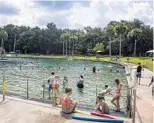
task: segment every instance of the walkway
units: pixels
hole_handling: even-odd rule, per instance
[[[148,86],[151,80],[152,72],[146,69],[144,69],[143,74],[143,78],[141,80],[141,84],[139,85],[136,84],[137,93],[136,104],[136,116],[135,120],[136,122],[134,123],[153,123],[153,114],[152,93],[152,87],[153,86],[149,87]],[[135,84],[135,80],[133,79],[135,79],[135,75],[137,66],[135,65],[129,64],[129,67],[132,67],[132,79],[133,77],[132,83],[133,81],[132,85]]]

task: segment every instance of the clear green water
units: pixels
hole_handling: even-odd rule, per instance
[[[47,91],[48,85],[47,81],[50,76],[51,71],[55,71],[57,75],[61,76],[61,80],[63,80],[63,77],[66,76],[68,77],[68,81],[69,85],[73,88],[72,98],[77,100],[79,103],[87,105],[93,105],[95,104],[96,94],[96,85],[97,87],[97,91],[100,92],[103,88],[104,90],[104,85],[109,85],[112,89],[112,93],[116,92],[115,91],[115,85],[113,80],[116,77],[120,78],[121,82],[126,84],[127,83],[125,71],[120,65],[112,64],[113,68],[114,68],[113,72],[110,72],[109,67],[110,63],[100,62],[89,61],[79,60],[75,60],[53,59],[25,59],[20,58],[16,59],[11,59],[7,61],[4,62],[0,61],[0,75],[5,72],[5,77],[7,84],[7,90],[13,92],[20,94],[18,95],[26,96],[26,87],[27,77],[25,76],[29,76],[28,81],[29,79],[29,96],[32,98],[41,98],[42,96],[42,84],[45,84],[45,98],[48,98],[48,94]],[[85,86],[83,90],[79,90],[76,86],[77,81],[80,75],[84,75],[84,82]],[[126,94],[127,94],[126,90],[122,90],[121,105],[121,107],[126,107]],[[95,66],[100,69],[101,73],[102,74],[98,77],[92,73],[92,67]],[[110,101],[113,97],[110,95],[106,95],[106,101],[107,101],[109,105],[111,105]],[[64,89],[62,85],[61,84],[60,91],[60,95],[62,95],[64,91]],[[119,69],[120,71],[118,74],[115,69]],[[2,77],[1,75],[0,80],[1,81],[2,81]],[[20,65],[22,66],[20,71]],[[60,65],[61,69],[58,69]],[[86,68],[86,70],[83,69]],[[64,68],[65,70],[62,69]]]

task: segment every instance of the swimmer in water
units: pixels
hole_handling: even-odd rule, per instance
[[[119,73],[120,72],[118,68],[117,70],[115,71]]]
[[[110,72],[112,72],[112,68],[110,68]]]
[[[101,73],[102,72],[98,69],[96,72],[96,73],[98,77]]]
[[[84,84],[84,78],[81,74],[79,80],[77,83],[77,87],[79,88],[83,88],[84,86],[83,82]]]
[[[94,66],[93,69],[93,73],[96,73],[96,66]]]
[[[63,83],[61,84],[66,85],[68,82],[68,80],[66,76],[64,76]]]
[[[103,90],[99,93],[96,99],[96,104],[98,101],[98,96],[100,97],[101,96],[105,101],[105,96],[104,98],[105,94],[107,94],[108,93],[112,95],[111,93],[111,89],[107,86],[109,85],[105,85],[105,90]]]

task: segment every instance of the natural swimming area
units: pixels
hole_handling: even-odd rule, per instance
[[[8,59],[4,61],[0,61],[0,75],[4,74],[7,85],[7,91],[13,93],[26,97],[27,91],[27,77],[28,79],[29,93],[29,97],[32,98],[42,98],[43,89],[41,85],[45,84],[45,99],[48,99],[48,79],[50,76],[52,71],[55,71],[56,74],[60,76],[61,80],[63,80],[64,76],[67,76],[68,80],[68,84],[73,90],[72,94],[72,98],[76,100],[81,104],[94,106],[96,101],[96,92],[97,94],[102,90],[103,90],[105,85],[109,85],[109,86],[112,90],[113,95],[115,93],[115,89],[114,78],[117,77],[121,80],[122,83],[127,84],[126,73],[125,75],[125,70],[121,65],[108,63],[109,62],[100,62],[84,60],[78,60],[56,59],[40,59],[20,58],[8,58]],[[122,95],[120,100],[121,102],[121,106],[122,108],[126,108],[127,94],[127,90],[125,89],[123,90],[122,91]],[[84,88],[81,90],[78,89],[76,85],[78,79],[80,75],[84,75]],[[92,72],[93,65],[94,67],[95,65],[98,70],[99,68],[101,72],[102,73],[98,76]],[[107,102],[110,107],[111,105],[110,100],[112,99],[112,95],[107,94],[105,97],[106,101]],[[60,95],[64,94],[64,89],[63,85],[60,85]],[[112,72],[110,72],[110,67],[108,66],[112,66]],[[2,77],[1,75],[0,80],[1,81],[2,81]],[[118,68],[118,73],[117,71]]]

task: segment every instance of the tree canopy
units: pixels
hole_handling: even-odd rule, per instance
[[[121,49],[122,55],[126,56],[129,55],[133,55],[134,51],[134,43],[136,39],[136,54],[137,56],[142,55],[148,50],[154,49],[153,48],[153,28],[148,25],[146,25],[141,21],[137,19],[132,20],[134,21],[127,21],[123,20],[119,21],[111,21],[107,26],[103,28],[95,27],[85,27],[81,30],[77,29],[63,29],[57,28],[55,24],[53,22],[47,24],[46,28],[33,27],[33,28],[25,26],[19,26],[11,24],[5,25],[2,27],[0,27],[0,39],[1,41],[3,37],[4,43],[4,47],[7,53],[8,52],[13,51],[14,47],[14,43],[16,47],[16,50],[21,50],[21,53],[26,53],[49,54],[62,54],[63,52],[63,46],[65,46],[65,50],[65,52],[67,48],[69,54],[85,54],[89,52],[95,50],[93,51],[99,50],[104,51],[104,54],[109,54],[109,49],[106,47],[109,47],[109,41],[111,41],[112,55],[116,55],[119,54],[119,37],[121,34],[121,40],[122,44],[121,45]]]

